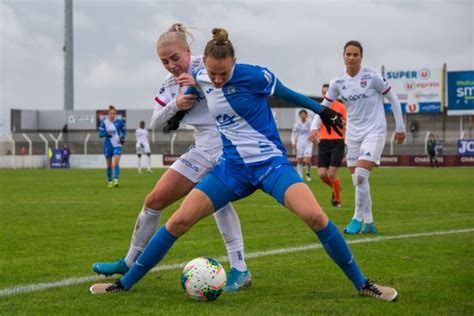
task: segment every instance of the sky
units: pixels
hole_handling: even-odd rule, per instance
[[[172,23],[180,22],[189,27],[193,37],[191,49],[195,55],[201,54],[213,27],[223,27],[227,29],[234,44],[239,62],[262,65],[274,72],[283,83],[300,92],[311,95],[319,95],[321,85],[344,71],[342,52],[345,41],[356,39],[364,45],[364,66],[379,70],[383,64],[387,69],[398,70],[429,68],[439,68],[446,62],[449,70],[461,70],[474,69],[474,0],[356,0],[271,1],[255,0],[251,1],[183,0],[166,1],[158,0],[74,0],[74,106],[76,110],[105,108],[109,103],[125,109],[153,109],[153,99],[167,73],[156,56],[155,41]],[[59,110],[64,108],[63,91],[64,0],[0,0],[0,134],[9,131],[10,108],[27,109]]]

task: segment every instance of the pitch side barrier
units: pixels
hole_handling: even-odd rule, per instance
[[[381,166],[400,167],[408,166],[417,167],[431,167],[428,156],[418,155],[386,155],[381,157]],[[461,167],[466,167],[470,166],[474,167],[474,156],[470,157],[454,155],[443,155],[438,157],[438,162],[439,166],[452,167],[460,166]],[[168,166],[174,163],[180,156],[178,155],[163,155],[163,165]],[[317,156],[313,154],[312,161],[312,165],[317,166]],[[290,154],[289,158],[292,163],[296,165],[296,157]],[[342,165],[346,167],[346,161],[344,157]]]

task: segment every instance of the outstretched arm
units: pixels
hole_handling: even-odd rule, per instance
[[[330,134],[332,129],[339,135],[342,136],[343,135],[342,130],[343,126],[341,116],[341,114],[327,107],[322,105],[308,97],[304,95],[294,91],[285,86],[278,80],[277,80],[274,91],[274,95],[283,99],[291,103],[308,109],[313,111],[319,115],[322,121]]]

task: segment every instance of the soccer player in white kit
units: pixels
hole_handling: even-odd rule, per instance
[[[147,171],[152,174],[151,163],[151,152],[149,142],[149,135],[148,131],[145,127],[145,122],[141,121],[138,128],[135,130],[136,144],[136,151],[138,158],[138,172],[141,173],[141,157],[144,153],[147,157]]]
[[[363,52],[362,45],[357,41],[349,41],[344,45],[343,57],[346,67],[345,73],[332,79],[327,93],[322,104],[328,106],[338,98],[342,99],[347,108],[346,142],[347,148],[347,165],[352,175],[353,184],[355,188],[355,211],[352,219],[345,229],[345,233],[349,234],[366,233],[377,233],[372,213],[372,205],[369,181],[369,177],[372,169],[379,164],[385,143],[387,131],[387,126],[383,102],[385,97],[391,104],[396,124],[395,141],[399,144],[403,143],[406,137],[405,129],[400,102],[388,82],[378,73],[370,69],[361,67]]]
[[[313,149],[313,143],[309,139],[311,127],[311,121],[308,120],[308,112],[303,109],[299,111],[300,122],[295,123],[292,130],[291,141],[293,147],[296,147],[297,168],[297,172],[302,179],[303,177],[303,164],[307,167],[306,173],[306,177],[307,181],[311,181],[311,161]]]
[[[116,273],[125,274],[144,250],[148,242],[155,232],[162,213],[165,208],[188,194],[201,179],[206,176],[216,163],[222,152],[222,142],[214,120],[210,114],[204,96],[184,95],[187,86],[178,84],[175,79],[182,75],[188,75],[192,80],[192,74],[201,67],[202,57],[195,57],[191,55],[187,37],[188,33],[182,24],[173,24],[169,30],[161,35],[157,43],[157,53],[163,65],[170,73],[155,98],[156,104],[151,120],[151,127],[156,128],[163,127],[167,131],[178,128],[180,121],[194,127],[194,134],[195,144],[190,150],[179,157],[176,161],[161,177],[151,192],[147,195],[142,209],[138,216],[128,253],[124,260],[112,262],[96,263],[92,266],[94,271],[100,274],[109,275]],[[244,255],[244,246],[239,218],[231,203],[228,203],[214,213],[214,217],[227,249],[231,268],[227,276],[225,291],[232,292],[251,284],[251,275],[246,266]]]

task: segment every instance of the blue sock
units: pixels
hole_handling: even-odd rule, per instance
[[[352,282],[358,291],[359,291],[367,280],[360,270],[345,240],[337,228],[332,221],[329,221],[327,226],[322,230],[316,233],[326,251],[333,261],[337,263],[338,265]]]
[[[113,181],[112,180],[112,167],[107,167],[107,177],[109,182]]]
[[[120,166],[118,165],[117,164],[114,168],[114,173],[115,179],[119,179],[120,171]]]
[[[136,283],[150,270],[157,264],[159,263],[166,254],[177,239],[178,238],[169,233],[164,225],[159,229],[148,243],[144,250],[137,259],[130,269],[120,280],[121,284],[128,290]]]

